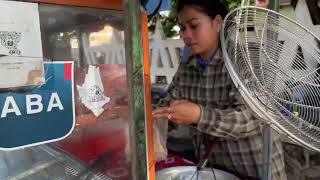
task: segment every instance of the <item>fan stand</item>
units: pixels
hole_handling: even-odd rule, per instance
[[[273,136],[271,130],[271,123],[269,122],[265,122],[267,123],[263,124],[262,131],[262,180],[271,180],[272,178],[271,160],[272,152],[273,141]],[[267,38],[277,40],[278,38],[278,34],[267,30]],[[267,45],[267,52],[268,50],[269,49]]]
[[[263,125],[262,130],[262,180],[271,180],[271,162],[272,144],[272,136],[273,138],[271,131],[271,124],[269,123],[267,123]]]
[[[262,166],[262,180],[271,180],[272,178],[271,160],[272,148],[273,143],[272,142],[273,136],[271,130],[271,123],[269,122],[265,123],[264,122],[262,129]],[[267,36],[271,37],[275,39],[278,37],[273,33],[271,32],[267,32]],[[246,3],[250,5],[250,1],[246,2],[246,0],[241,0],[241,7],[244,7]],[[257,1],[254,2],[257,3]]]
[[[309,30],[298,23],[285,16],[280,14],[273,10],[251,6],[241,6],[228,14],[224,19],[220,36],[221,40],[222,54],[225,61],[227,69],[235,85],[247,106],[254,112],[261,121],[260,127],[261,131],[260,143],[261,155],[259,158],[259,175],[262,180],[270,180],[272,176],[273,165],[274,139],[278,139],[271,128],[286,136],[298,144],[316,151],[320,152],[320,124],[319,117],[320,113],[319,98],[319,66],[315,67],[319,62],[320,57],[319,52],[319,45],[320,39]],[[300,52],[303,46],[307,49],[305,57]],[[299,60],[303,59],[308,55],[308,63]],[[280,158],[281,164],[283,167],[283,157]]]
[[[272,141],[273,137],[271,131],[271,124],[268,122],[267,122],[263,124],[262,131],[262,169],[262,180],[271,180],[272,178],[271,160],[272,148]],[[250,5],[250,1],[242,0],[241,1],[241,5],[239,6],[243,7],[247,4],[248,5]],[[273,36],[273,38],[277,38],[275,35],[269,32],[267,32],[267,36]],[[257,0],[255,0],[255,3],[257,3]]]

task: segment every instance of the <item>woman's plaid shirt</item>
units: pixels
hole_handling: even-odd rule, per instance
[[[209,158],[210,165],[222,167],[230,171],[236,172],[242,175],[256,177],[261,177],[262,151],[262,145],[261,126],[260,122],[244,104],[228,73],[224,63],[219,52],[213,61],[204,67],[198,66],[196,57],[190,57],[186,62],[181,62],[168,91],[167,97],[160,101],[162,105],[169,104],[170,100],[185,99],[200,105],[202,111],[200,121],[197,126],[198,132],[201,132],[201,138],[196,138],[197,142],[201,142],[199,149],[200,156],[204,156],[209,149],[214,148]],[[285,180],[286,178],[283,153],[282,144],[276,135],[273,140],[272,163],[272,180]]]

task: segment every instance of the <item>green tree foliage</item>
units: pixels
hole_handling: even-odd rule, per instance
[[[229,11],[230,10],[234,9],[240,6],[241,2],[241,0],[227,0],[228,4]]]
[[[176,4],[176,0],[171,0],[171,11],[170,9],[169,15],[163,14],[159,14],[156,16],[150,19],[149,20],[149,31],[154,33],[155,27],[156,18],[160,18],[161,21],[163,26],[165,36],[169,38],[178,35],[178,33],[172,29],[177,23],[176,24],[177,20],[176,22],[177,17]]]

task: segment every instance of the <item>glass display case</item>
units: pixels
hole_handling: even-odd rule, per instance
[[[34,146],[19,148],[15,150],[0,150],[0,179],[20,180],[68,180],[83,179],[108,180],[146,179],[150,176],[153,164],[149,162],[153,157],[147,157],[147,135],[146,127],[148,122],[146,116],[149,112],[145,112],[146,103],[152,103],[146,100],[143,69],[144,64],[143,58],[141,26],[140,1],[122,2],[121,0],[103,1],[98,0],[85,2],[81,0],[59,1],[28,1],[28,3],[37,3],[39,12],[42,46],[44,62],[48,64],[58,61],[72,61],[74,65],[73,69],[74,82],[73,86],[74,92],[73,102],[75,109],[74,115],[75,123],[72,132],[65,138],[52,142]],[[98,104],[103,100],[104,104]]]

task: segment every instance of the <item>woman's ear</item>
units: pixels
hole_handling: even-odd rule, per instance
[[[221,15],[217,15],[214,19],[214,27],[216,31],[216,32],[220,33],[222,26],[223,20]]]

